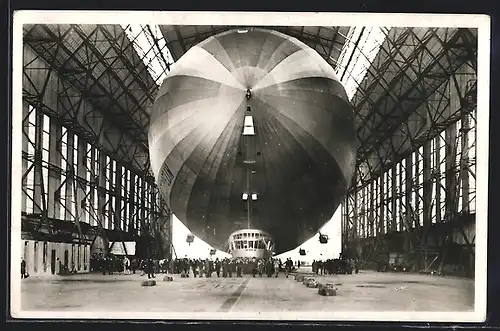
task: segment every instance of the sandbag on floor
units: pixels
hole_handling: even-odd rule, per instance
[[[332,284],[328,283],[330,284],[321,284],[319,285],[318,294],[325,296],[336,296],[337,292],[337,291],[336,287]]]
[[[146,280],[141,282],[141,286],[156,286],[156,281],[154,280]]]

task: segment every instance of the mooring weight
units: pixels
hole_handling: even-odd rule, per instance
[[[333,284],[329,283],[327,284],[321,284],[319,285],[318,294],[325,296],[336,296],[337,292],[337,289]]]
[[[142,281],[141,286],[156,286],[156,281],[154,280],[144,280],[146,281]]]

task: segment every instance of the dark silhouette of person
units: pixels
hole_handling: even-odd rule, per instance
[[[232,278],[233,270],[233,268],[234,264],[232,260],[229,260],[228,265],[228,274],[229,278]]]
[[[292,270],[293,262],[291,259],[292,258],[288,258],[285,263],[286,271],[285,269],[286,273],[286,278],[288,278],[288,276]]]
[[[26,262],[23,257],[21,263],[21,277],[22,279],[27,278],[26,267]]]
[[[148,258],[146,262],[146,272],[148,275],[148,279],[155,278],[154,271],[154,263],[152,259],[150,258]]]
[[[221,263],[221,262],[217,257],[215,263],[215,267],[216,271],[215,269],[218,278],[220,277]]]

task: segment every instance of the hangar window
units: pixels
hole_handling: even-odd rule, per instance
[[[472,118],[473,114],[469,114],[468,121],[468,129],[466,133],[467,137],[466,145],[467,151],[467,155],[469,167],[469,171],[463,174],[466,176],[463,178],[468,178],[468,196],[466,199],[468,204],[468,208],[470,213],[474,213],[476,210],[476,180],[475,175],[477,170],[476,167],[476,127],[476,123],[475,116]]]
[[[42,159],[48,163],[49,161],[50,139],[50,120],[49,116],[45,115],[43,117],[42,146]],[[49,170],[47,166],[43,166],[42,169],[44,192],[48,192]]]
[[[393,187],[392,182],[392,169],[389,169],[387,172],[386,190],[387,194],[386,208],[387,216],[387,224],[386,231],[388,232],[392,231],[393,227],[393,217],[392,196],[392,191]]]
[[[401,217],[400,219],[401,213],[400,204],[401,200],[401,196],[400,196],[402,192],[401,187],[401,165],[399,162],[397,165],[396,163],[395,175],[396,187],[395,185],[396,201],[395,208],[396,206],[395,214],[396,224],[396,228],[397,232],[402,230],[401,223]]]
[[[432,138],[430,145],[430,168],[431,176],[436,173],[436,166],[437,160],[436,145],[437,137],[433,139]],[[431,182],[431,190],[432,194],[431,199],[431,221],[432,223],[436,223],[437,217],[436,190],[437,184],[436,186],[433,180]]]
[[[68,134],[67,130],[63,125],[61,133],[60,147],[61,155],[61,168],[65,171],[67,170],[68,150]],[[61,173],[61,180],[62,184],[59,189],[58,194],[60,204],[59,211],[59,219],[64,220],[66,216],[66,182],[64,179],[65,173]]]
[[[159,86],[170,70],[170,64],[174,62],[166,44],[166,40],[163,37],[159,26],[154,24],[131,24],[129,25],[121,25],[127,37],[136,51],[157,85]]]
[[[33,156],[35,153],[36,127],[37,127],[36,118],[36,108],[29,104],[28,108],[29,114],[27,117],[27,123],[23,123],[26,137],[28,141],[25,148],[28,148],[25,151],[28,155]],[[28,213],[33,213],[34,209],[34,191],[35,171],[29,171],[26,175],[26,182],[23,181],[23,186],[26,195],[24,197],[26,205],[25,206],[25,211]],[[27,164],[27,169],[32,168],[33,161],[31,157],[26,160]]]
[[[378,177],[375,182],[375,190],[374,194],[375,198],[375,230],[377,234],[380,232],[380,221],[381,217],[380,200],[381,202],[380,191],[381,179],[382,178]]]
[[[440,183],[439,188],[440,186],[440,202],[439,206],[440,212],[440,222],[444,218],[446,206],[446,168],[447,152],[446,150],[447,146],[446,139],[446,135],[445,131],[442,131],[439,136],[439,145],[438,149],[439,161]]]
[[[94,215],[98,215],[98,191],[99,177],[100,169],[99,165],[100,155],[98,148],[92,147],[93,153],[92,151],[93,165],[93,175],[95,179],[95,184],[96,184],[93,189],[93,208],[93,213],[92,221],[91,225],[97,225],[97,220]]]
[[[342,49],[338,61],[339,65],[336,71],[345,87],[348,98],[351,100],[357,90],[359,84],[363,79],[368,71],[370,65],[379,52],[390,28],[388,27],[375,27],[371,28],[359,27],[354,27],[349,30],[346,43]],[[356,59],[356,61],[351,61],[351,59]]]
[[[423,146],[421,146],[418,151],[418,179],[417,179],[419,184],[418,191],[418,207],[419,215],[418,219],[420,226],[423,226],[423,215],[424,217],[423,208],[423,198],[424,194],[423,189],[424,175],[423,177],[424,171],[424,153]]]

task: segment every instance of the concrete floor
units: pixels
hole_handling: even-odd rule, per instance
[[[174,275],[174,282],[162,282],[164,275],[156,275],[157,287],[142,287],[140,282],[148,277],[138,275],[113,275],[87,274],[41,279],[31,278],[21,281],[21,306],[23,311],[136,312],[245,312],[342,311],[370,311],[374,312],[391,311],[473,311],[474,284],[473,280],[425,275],[392,273],[379,273],[368,271],[362,271],[357,275],[319,276],[314,277],[321,283],[337,283],[338,292],[336,297],[324,297],[319,295],[316,289],[306,288],[302,283],[296,282],[292,275],[288,279],[282,274],[277,278],[253,278],[249,277],[237,278],[182,278],[178,275]]]

